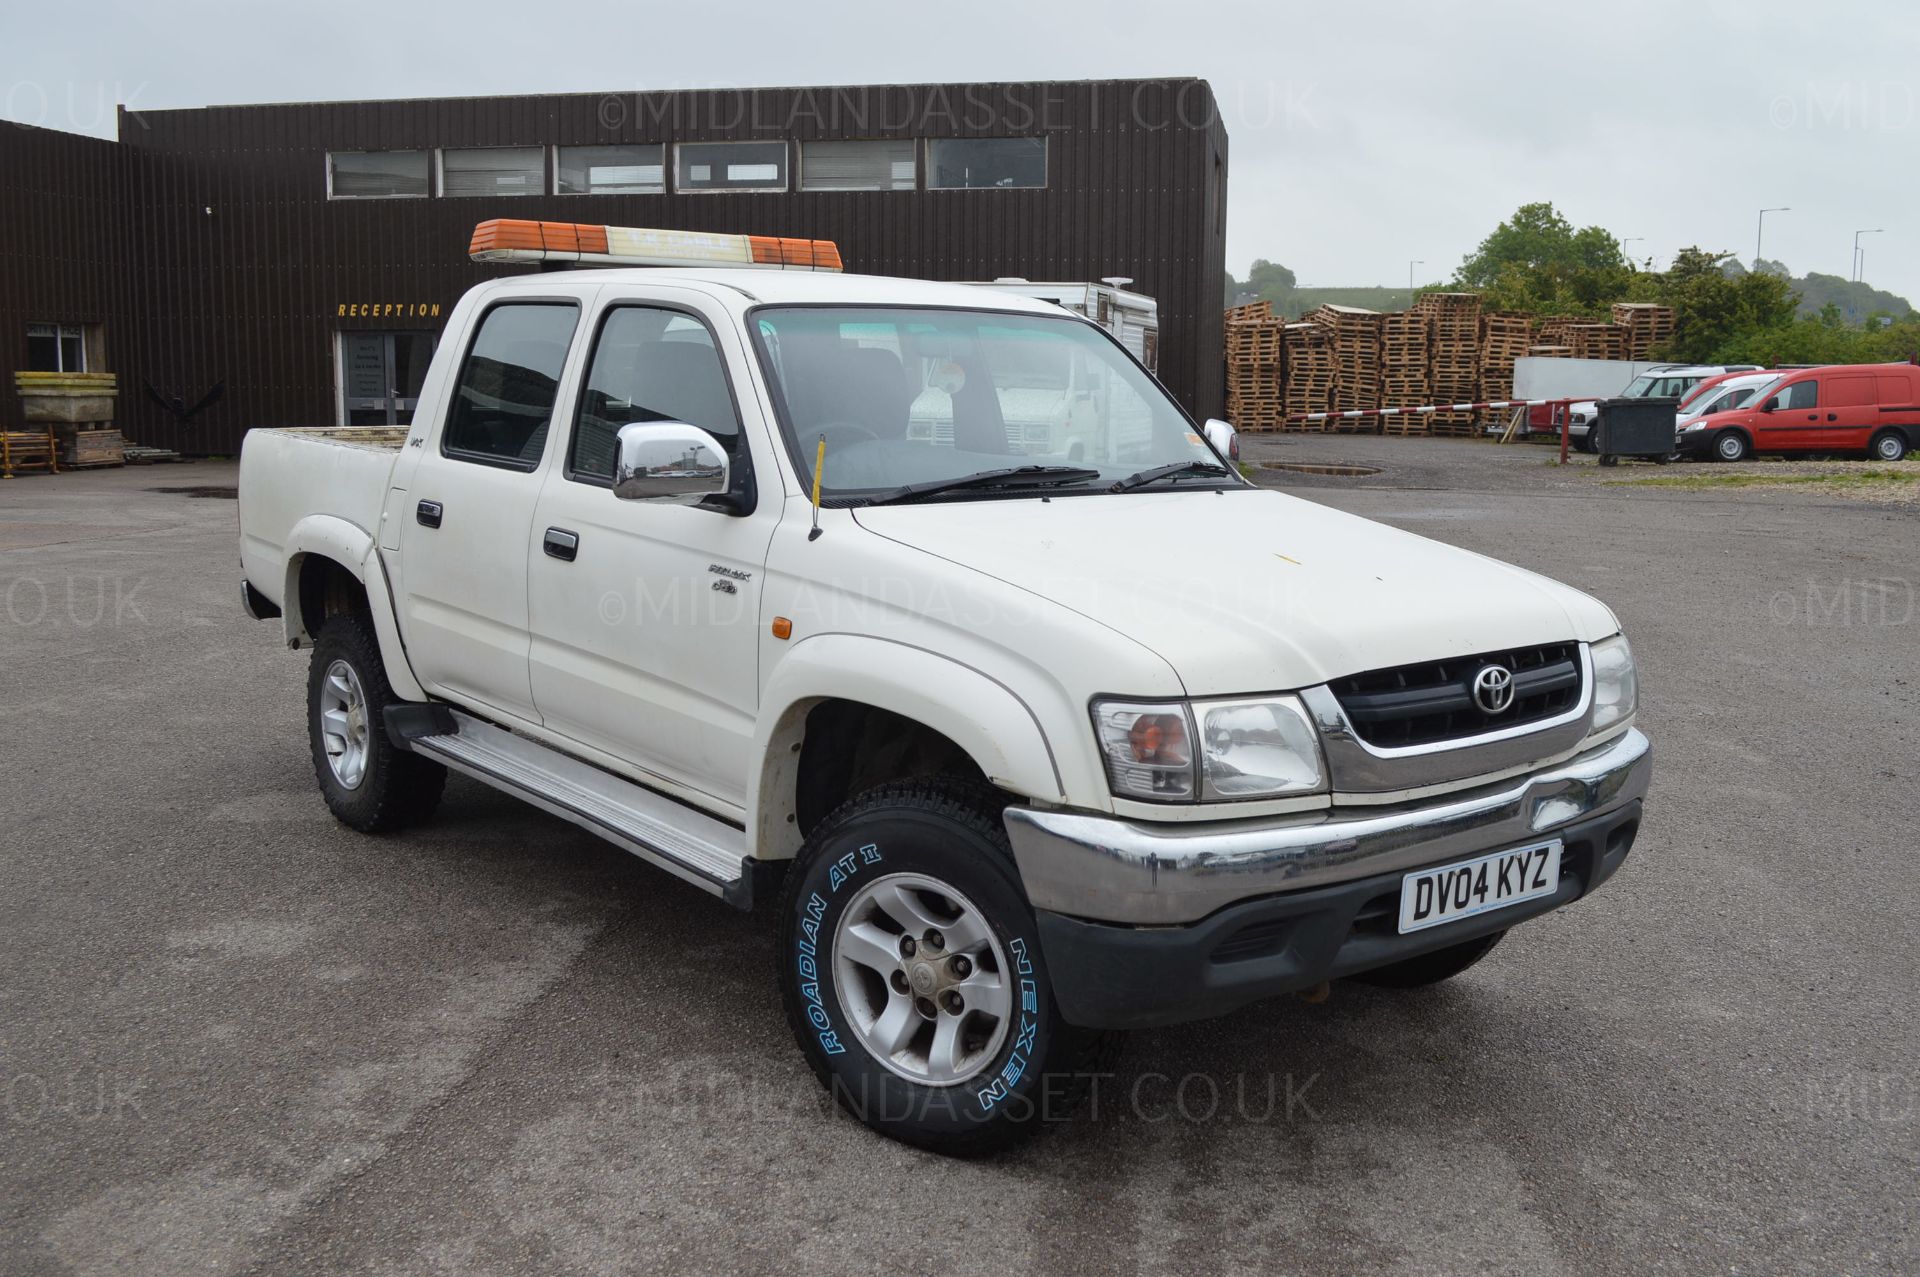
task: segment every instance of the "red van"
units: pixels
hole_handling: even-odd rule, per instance
[[[1726,461],[1740,461],[1755,453],[1803,453],[1864,452],[1877,461],[1898,461],[1920,444],[1920,367],[1913,364],[1837,365],[1789,371],[1754,395],[1747,407],[1708,415],[1689,424],[1676,441],[1682,456],[1707,456]]]

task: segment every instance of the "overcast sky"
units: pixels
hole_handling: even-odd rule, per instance
[[[1855,229],[1885,228],[1863,239],[1869,281],[1920,301],[1920,13],[1913,0],[1497,2],[1326,0],[1217,4],[1123,0],[841,4],[464,0],[457,4],[78,0],[33,5],[7,0],[0,18],[0,116],[111,137],[116,101],[144,109],[274,101],[807,84],[1201,76],[1214,85],[1230,135],[1229,269],[1242,277],[1255,256],[1285,263],[1308,285],[1405,284],[1411,258],[1423,282],[1446,276],[1492,227],[1524,201],[1551,200],[1578,225],[1602,224],[1662,268],[1680,246],[1695,244],[1752,258],[1758,208],[1791,206],[1767,217],[1765,253],[1794,269],[1848,276]]]

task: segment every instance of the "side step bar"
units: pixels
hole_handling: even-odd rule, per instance
[[[446,706],[410,704],[388,707],[385,726],[394,742],[577,825],[651,863],[743,909],[752,907],[757,866],[747,855],[744,831],[610,772]]]

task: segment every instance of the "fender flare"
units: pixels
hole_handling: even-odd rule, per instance
[[[944,735],[969,756],[992,783],[1024,796],[1064,802],[1064,781],[1038,716],[1016,693],[989,674],[927,650],[895,640],[841,633],[807,637],[784,656],[764,688],[753,756],[760,761],[751,778],[746,810],[755,814],[754,854],[761,859],[790,859],[802,840],[794,819],[799,752],[808,712],[821,702],[833,699],[854,701],[898,714]]]
[[[331,515],[317,514],[303,517],[289,532],[282,602],[284,633],[291,649],[311,644],[313,634],[302,611],[299,582],[307,558],[320,557],[340,565],[363,586],[389,682],[395,695],[406,701],[427,701],[429,697],[412,672],[399,629],[391,588],[377,544],[369,533],[349,521]]]

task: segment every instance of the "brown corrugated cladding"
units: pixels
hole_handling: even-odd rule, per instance
[[[465,288],[504,271],[465,259],[473,225],[498,216],[830,238],[838,242],[849,270],[939,279],[1088,280],[1123,275],[1160,302],[1160,372],[1169,389],[1199,415],[1217,415],[1223,406],[1219,315],[1223,305],[1225,132],[1205,81],[1169,80],[704,91],[226,107],[121,115],[122,148],[75,139],[105,150],[97,183],[121,209],[126,284],[117,295],[96,265],[70,288],[59,272],[35,287],[84,299],[110,320],[111,362],[123,378],[126,427],[141,441],[198,453],[232,453],[249,426],[331,423],[335,409],[335,333],[351,329],[438,329]],[[1045,189],[552,196],[345,201],[326,198],[328,151],[720,140],[823,140],[889,137],[1036,136],[1049,137],[1049,182]],[[141,382],[190,403],[221,382],[225,399],[184,427],[148,403]],[[25,345],[9,308],[7,341]],[[0,225],[12,225],[11,206],[0,205]]]
[[[122,270],[119,240],[128,155],[113,142],[0,122],[0,427],[19,428],[23,423],[11,379],[27,362],[27,324],[45,322],[101,325],[109,340],[123,329],[128,297]],[[107,349],[109,364],[116,353]]]

